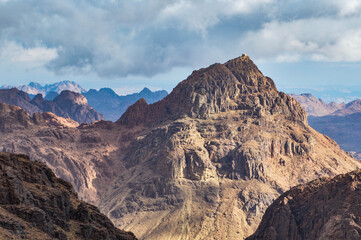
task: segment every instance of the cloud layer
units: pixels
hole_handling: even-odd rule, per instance
[[[0,0],[0,61],[21,62],[35,67],[44,66],[49,70],[61,74],[70,74],[94,72],[101,77],[125,77],[130,75],[153,76],[170,70],[177,67],[188,67],[192,68],[237,56],[244,52],[256,59],[267,61],[306,61],[361,62],[361,2],[357,0],[278,0],[154,0],[150,1],[142,0],[125,1],[119,0],[72,0],[30,0],[26,1],[16,0]]]

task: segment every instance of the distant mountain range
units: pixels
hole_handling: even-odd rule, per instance
[[[87,100],[89,105],[95,109],[98,112],[103,115],[104,119],[111,121],[117,121],[126,110],[131,105],[143,97],[149,104],[154,103],[162,99],[169,94],[164,90],[154,92],[147,88],[144,88],[141,92],[122,96],[118,95],[111,88],[102,88],[99,90],[91,89],[88,91],[75,82],[71,81],[63,81],[52,84],[48,84],[44,86],[36,82],[32,82],[27,85],[16,86],[4,85],[0,87],[0,89],[8,89],[15,88],[27,94],[27,97],[24,96],[19,99],[10,101],[1,100],[2,97],[0,95],[0,101],[10,104],[13,104],[21,107],[31,114],[38,111],[40,111],[27,103],[38,94],[43,95],[38,97],[33,103],[37,103],[45,101],[39,105],[46,105],[44,112],[45,111],[49,111],[66,118],[66,115],[59,112],[54,106],[50,106],[48,101],[53,101],[62,91],[67,90],[77,93],[81,93]],[[93,118],[91,118],[86,121],[83,119],[77,119],[81,122],[89,122]],[[17,94],[24,95],[23,93],[19,93]],[[26,99],[24,103],[24,98]]]
[[[328,104],[321,99],[318,99],[309,93],[299,94],[291,94],[292,97],[299,101],[308,114],[308,121],[311,127],[337,141],[337,142],[344,150],[349,152],[358,159],[361,159],[361,144],[360,146],[361,138],[361,100],[357,99],[348,103],[343,103],[339,104],[334,102],[328,103]]]
[[[98,120],[102,120],[104,117],[91,107],[88,104],[86,98],[82,94],[73,92],[68,90],[64,90],[56,97],[52,101],[44,100],[41,94],[37,94],[32,100],[27,93],[22,91],[15,88],[11,89],[0,89],[0,102],[4,103],[18,106],[22,108],[26,111],[31,115],[37,112],[51,112],[58,116],[66,118],[70,118],[79,123],[91,123]]]
[[[164,98],[168,94],[166,90],[152,92],[149,88],[145,88],[138,93],[131,94],[124,96],[120,96],[115,93],[112,89],[108,88],[103,88],[98,91],[93,89],[91,89],[87,92],[83,94],[87,99],[90,105],[104,116],[106,120],[114,121],[118,120],[121,116],[127,109],[131,105],[140,99],[144,98],[148,104],[154,103]]]
[[[69,90],[73,92],[80,93],[85,93],[86,91],[85,89],[80,86],[80,85],[73,81],[63,81],[52,84],[47,84],[43,86],[40,84],[35,82],[31,82],[27,85],[14,86],[8,85],[4,85],[0,87],[0,89],[10,89],[15,87],[16,88],[22,91],[34,96],[40,93],[44,96],[48,95],[49,93],[54,92],[59,94],[60,93],[64,90]]]

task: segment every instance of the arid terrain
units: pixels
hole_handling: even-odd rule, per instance
[[[125,232],[116,228],[107,217],[100,213],[97,208],[89,204],[79,200],[73,188],[68,182],[56,177],[52,171],[43,164],[31,161],[27,156],[4,153],[0,153],[0,171],[1,175],[0,184],[0,239],[21,239],[44,240],[58,239],[65,240],[97,240],[101,239],[118,240],[136,240],[135,236],[131,233]]]
[[[1,151],[29,154],[31,159],[46,163],[58,176],[72,183],[80,198],[96,205],[120,228],[132,232],[141,239],[242,239],[254,233],[266,209],[277,197],[294,186],[322,177],[332,177],[338,174],[349,172],[361,167],[360,163],[346,153],[331,139],[317,132],[308,125],[306,112],[296,100],[284,93],[278,91],[272,79],[264,76],[248,56],[244,55],[223,64],[217,64],[195,71],[162,100],[149,106],[143,98],[130,107],[116,123],[102,121],[79,126],[68,120],[44,113],[31,116],[22,109],[4,104],[0,108]]]

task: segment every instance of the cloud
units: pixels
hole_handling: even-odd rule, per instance
[[[25,62],[44,67],[57,74],[81,74],[94,73],[103,78],[117,78],[135,75],[150,77],[179,67],[196,68],[217,61],[223,61],[246,52],[254,58],[269,61],[291,62],[307,60],[312,61],[343,61],[350,62],[361,61],[360,44],[361,12],[361,2],[356,0],[345,0],[341,2],[337,0],[227,0],[154,0],[150,1],[140,0],[129,1],[113,0],[90,0],[86,1],[64,0],[31,0],[27,1],[15,0],[8,1],[0,0],[0,49],[15,61]]]
[[[30,48],[26,48],[14,42],[7,42],[0,48],[0,61],[2,62],[20,63],[28,65],[30,67],[39,67],[57,58],[58,56],[56,49],[51,49],[41,46]]]
[[[275,21],[265,24],[262,29],[248,33],[245,37],[240,39],[240,46],[244,46],[249,52],[257,58],[269,60],[275,59],[281,61],[293,61],[308,60],[317,61],[340,62],[357,62],[361,61],[361,24],[361,17],[341,20],[332,18],[316,18],[296,20],[288,22],[283,22]]]

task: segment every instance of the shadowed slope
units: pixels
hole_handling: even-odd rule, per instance
[[[98,239],[121,240],[129,240],[136,239],[133,234],[122,231],[116,228],[96,207],[79,200],[71,185],[63,180],[56,178],[53,172],[43,164],[30,161],[28,156],[3,153],[0,153],[0,171],[1,175],[0,182],[0,239],[31,239],[35,240],[52,239],[77,239],[98,240]]]
[[[361,239],[361,210],[360,206],[361,202],[361,171],[359,170],[353,172],[338,176],[332,179],[328,178],[319,179],[296,187],[285,193],[276,200],[267,210],[258,229],[248,240],[293,240],[312,239],[335,240],[344,240],[342,239],[354,240]]]

